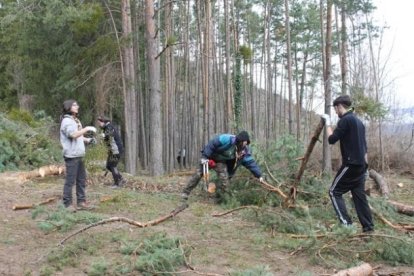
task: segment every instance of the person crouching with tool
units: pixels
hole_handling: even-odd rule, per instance
[[[210,193],[216,193],[216,197],[218,202],[220,201],[220,197],[226,190],[229,184],[229,180],[235,173],[239,165],[242,165],[248,169],[260,182],[264,181],[260,170],[252,156],[249,148],[250,140],[248,133],[245,131],[241,131],[238,135],[226,134],[221,134],[215,137],[201,150],[202,156],[200,161],[200,165],[196,172],[190,179],[183,191],[181,196],[183,200],[187,200],[191,192],[203,178],[204,190]],[[208,184],[209,168],[214,170],[217,173],[219,180],[217,187]]]

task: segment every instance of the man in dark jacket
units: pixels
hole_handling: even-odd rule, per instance
[[[365,182],[367,166],[367,146],[365,134],[365,128],[362,122],[353,114],[352,101],[348,95],[343,95],[334,100],[333,105],[336,113],[340,118],[334,131],[332,128],[330,117],[327,113],[323,115],[325,122],[329,144],[335,144],[339,139],[340,143],[340,149],[342,157],[342,165],[337,174],[329,190],[329,195],[336,213],[340,221],[344,225],[351,225],[352,221],[347,212],[345,203],[342,196],[344,194],[351,190],[352,197],[359,220],[362,226],[363,233],[373,231],[374,227],[372,216],[365,192]]]
[[[229,180],[235,173],[239,165],[243,165],[245,167],[257,178],[261,181],[263,181],[262,175],[260,170],[252,156],[249,148],[250,140],[248,133],[245,131],[241,131],[238,135],[224,134],[219,135],[209,141],[202,151],[202,156],[200,162],[200,166],[195,174],[191,178],[183,191],[182,196],[184,200],[188,199],[190,193],[197,185],[203,176],[203,164],[209,164],[211,169],[215,170],[219,178],[219,182],[217,186],[217,193],[224,192],[229,183]]]
[[[105,144],[108,150],[108,155],[106,164],[106,168],[111,172],[114,180],[114,184],[110,187],[115,188],[121,187],[127,182],[123,178],[117,167],[120,159],[123,152],[123,145],[120,137],[118,133],[108,118],[104,116],[99,116],[97,119],[99,125],[103,130],[103,134]]]

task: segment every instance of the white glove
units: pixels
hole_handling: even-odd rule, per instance
[[[329,114],[324,114],[320,117],[325,121],[325,125],[327,126],[330,126],[331,124],[331,118]]]
[[[201,158],[200,162],[201,164],[205,164],[209,162],[209,160],[203,157],[204,158]]]
[[[102,138],[105,138],[105,133],[102,133],[100,134]]]
[[[87,126],[85,127],[86,131],[91,131],[95,133],[96,133],[97,129],[95,127],[91,126]]]
[[[260,177],[259,180],[261,183],[264,183],[264,178],[262,177]]]

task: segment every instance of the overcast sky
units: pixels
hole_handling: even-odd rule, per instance
[[[414,23],[414,0],[373,0],[373,4],[377,6],[377,10],[374,14],[374,18],[379,22],[386,23],[389,29],[385,30],[384,39],[384,53],[390,54],[389,71],[390,77],[395,78],[395,89],[396,97],[401,107],[414,107],[414,33],[413,29]]]

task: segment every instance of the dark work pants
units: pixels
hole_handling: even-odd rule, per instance
[[[107,162],[106,163],[106,167],[111,173],[115,183],[113,184],[117,185],[122,178],[122,176],[117,168],[120,158],[120,155],[118,154],[108,154]]]
[[[374,224],[373,226],[372,216],[365,192],[365,177],[366,167],[363,165],[360,166],[356,165],[343,165],[338,172],[329,190],[329,195],[336,213],[341,223],[345,225],[351,225],[352,221],[347,212],[345,202],[342,195],[351,190],[352,197],[359,220],[363,228],[363,231],[368,231],[373,230]]]
[[[85,181],[86,183],[86,172],[83,160],[80,156],[79,158],[65,158],[66,172],[66,176],[64,184],[63,193],[63,204],[67,207],[72,204],[72,189],[74,184],[76,183],[76,190],[77,204],[81,203],[86,201],[85,190],[86,186]]]
[[[219,182],[217,186],[217,191],[225,191],[226,187],[228,187],[229,179],[229,177],[227,169],[227,165],[224,163],[216,163],[216,165],[212,170],[216,171],[217,174],[219,178]],[[203,176],[203,170],[202,165],[200,165],[195,174],[193,174],[188,183],[186,187],[184,188],[183,193],[190,194],[191,192],[197,185],[202,178]]]

